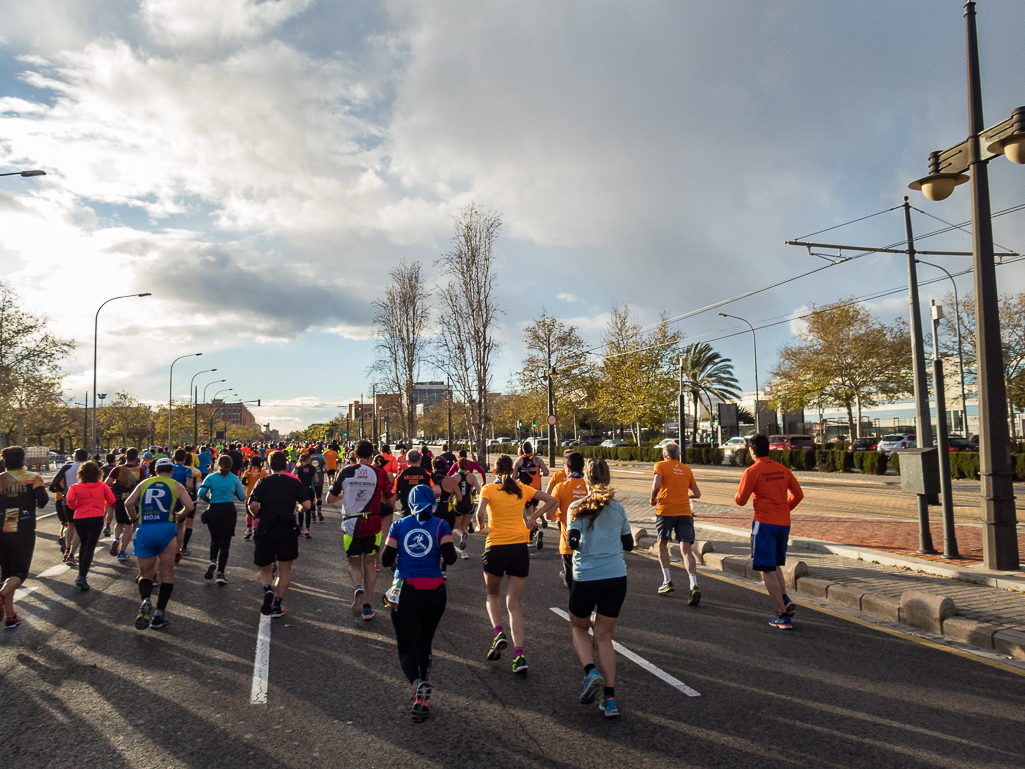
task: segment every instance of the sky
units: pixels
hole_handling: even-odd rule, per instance
[[[963,4],[949,0],[837,3],[814,0],[695,3],[247,0],[0,0],[0,172],[41,168],[46,177],[0,179],[0,278],[10,282],[29,309],[49,315],[55,331],[78,342],[67,368],[67,393],[80,399],[93,385],[93,317],[104,299],[149,291],[153,296],[110,302],[99,315],[98,391],[128,390],[147,401],[167,400],[170,361],[199,351],[174,366],[173,395],[185,399],[193,374],[200,386],[222,377],[239,398],[263,402],[253,413],[283,432],[330,418],[370,389],[367,369],[374,359],[371,303],[382,295],[391,270],[403,260],[423,262],[430,290],[438,285],[436,261],[450,246],[455,214],[471,202],[501,215],[495,296],[502,310],[494,389],[508,391],[524,356],[522,329],[544,311],[578,327],[584,339],[597,345],[612,306],[629,305],[643,324],[688,313],[828,264],[784,242],[877,214],[814,237],[817,242],[884,247],[903,241],[902,198],[911,197],[916,236],[971,219],[968,186],[938,204],[906,188],[927,171],[928,153],[960,142],[967,135]],[[690,341],[707,341],[733,361],[743,390],[754,389],[750,333],[717,311],[740,315],[758,326],[783,321],[758,332],[759,372],[763,387],[780,349],[801,326],[794,318],[811,306],[907,286],[902,256],[874,254],[676,322]],[[982,0],[978,18],[986,123],[991,126],[1025,103],[1017,55],[1025,46],[1020,0]],[[999,157],[989,165],[994,212],[1025,203],[1024,170]],[[1007,250],[1025,251],[1024,210],[994,219],[995,241]],[[871,301],[870,307],[884,322],[908,314],[906,292]],[[970,251],[967,229],[921,241],[918,248]],[[998,268],[1001,291],[1025,291],[1025,264]],[[923,304],[948,292],[949,282],[922,286]],[[935,257],[953,273],[968,267],[969,257]],[[939,273],[922,266],[923,281]]]

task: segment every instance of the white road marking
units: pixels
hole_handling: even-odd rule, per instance
[[[267,704],[269,672],[271,628],[271,617],[267,615],[261,615],[258,632],[251,695],[251,704]]]
[[[641,667],[669,684],[686,695],[692,697],[699,697],[700,693],[628,649],[618,642],[613,641],[613,645],[616,651],[637,664]],[[553,612],[569,621],[570,617],[567,612],[555,607],[550,607]]]

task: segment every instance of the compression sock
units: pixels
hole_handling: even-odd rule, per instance
[[[669,568],[663,568],[664,580],[666,582],[672,581],[671,580],[670,572]]]
[[[194,529],[188,528],[185,529],[182,550],[187,549]]]
[[[500,625],[494,627],[494,631],[495,637],[503,632],[503,627]]]
[[[139,580],[138,586],[141,599],[144,600],[149,599],[152,593],[153,584],[152,580],[143,578]]]
[[[590,671],[596,668],[596,665],[592,663],[588,663],[584,668],[585,677],[586,676],[590,673]]]
[[[518,647],[514,647],[513,656],[516,657],[521,656],[523,653],[523,649],[524,648],[516,646]]]
[[[694,573],[689,575],[690,583],[690,588],[693,589],[697,588],[698,584],[697,581],[697,577]]]
[[[603,689],[603,693],[606,698],[614,698],[615,694],[614,687],[606,686]]]
[[[167,605],[174,587],[174,583],[161,583],[159,589],[158,596],[157,609],[163,611]]]

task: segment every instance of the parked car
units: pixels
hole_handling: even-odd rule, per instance
[[[971,440],[961,437],[948,437],[948,450],[951,452],[978,452],[979,448],[977,444]]]
[[[601,436],[595,435],[580,435],[577,440],[576,445],[583,446],[598,446],[602,443],[603,439]]]
[[[671,443],[675,443],[679,446],[679,439],[675,438],[665,438],[654,446],[655,449],[664,449],[666,445]],[[685,440],[685,447],[687,443]]]
[[[728,457],[732,455],[732,453],[739,449],[748,448],[748,439],[744,437],[735,436],[721,444],[719,448],[724,451],[725,456]]]
[[[607,439],[600,444],[601,447],[608,448],[614,448],[625,447],[629,445],[626,441],[618,439]]]
[[[917,447],[916,434],[904,433],[906,434],[896,434],[884,435],[877,445],[877,451],[890,457],[894,452],[910,448]]]
[[[770,446],[770,450],[813,450],[817,447],[811,435],[774,435],[769,437]]]
[[[560,445],[563,447],[570,447],[578,445],[577,441],[574,439],[569,439],[562,441]]]
[[[876,451],[880,439],[873,437],[867,437],[865,438],[858,438],[853,441],[848,449],[850,453],[865,451]]]

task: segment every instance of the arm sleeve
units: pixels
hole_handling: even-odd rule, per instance
[[[621,541],[624,551],[629,552],[633,550],[634,546],[634,541],[632,533],[621,535]]]
[[[749,467],[743,474],[739,488],[735,498],[735,503],[740,506],[745,506],[753,491],[754,485],[753,473]]]
[[[788,479],[789,489],[791,496],[788,502],[791,512],[803,500],[804,496],[802,488],[794,475],[788,470]]]
[[[450,565],[454,564],[457,558],[457,554],[453,542],[449,541],[441,544],[440,547],[442,558],[446,565]],[[383,555],[382,557],[382,564],[383,562]]]
[[[390,567],[395,563],[397,556],[397,549],[389,543],[384,548],[381,553],[381,562],[384,567]]]

